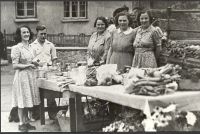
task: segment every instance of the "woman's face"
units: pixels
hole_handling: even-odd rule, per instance
[[[118,21],[119,26],[121,30],[127,30],[129,22],[129,20],[128,20],[127,16],[123,15],[125,16],[119,16]]]
[[[104,32],[106,28],[105,27],[105,23],[101,20],[97,20],[96,24],[97,32],[100,33]]]
[[[23,27],[21,29],[21,37],[23,41],[29,41],[30,35],[30,33],[28,29],[29,28]]]
[[[149,27],[150,23],[150,19],[147,13],[142,13],[144,14],[141,14],[140,18],[140,22],[142,27],[145,28]]]

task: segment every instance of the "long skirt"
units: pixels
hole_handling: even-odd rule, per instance
[[[29,68],[21,70],[16,70],[13,83],[12,90],[12,105],[13,107],[17,107],[18,106],[19,108],[32,107],[35,105],[39,105],[40,103],[39,89],[38,89],[37,85],[36,74],[34,70],[35,69],[27,69]]]

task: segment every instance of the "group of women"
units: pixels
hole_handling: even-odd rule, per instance
[[[94,27],[96,27],[96,31],[91,36],[88,46],[87,60],[92,59],[93,63],[98,65],[103,64],[118,64],[118,70],[123,70],[125,66],[131,66],[140,68],[143,67],[145,68],[150,67],[157,67],[157,63],[161,47],[161,39],[155,27],[151,25],[152,21],[152,17],[149,11],[144,12],[140,12],[137,19],[139,26],[135,28],[131,28],[132,22],[133,21],[130,16],[127,12],[121,12],[116,15],[115,20],[116,31],[110,32],[107,29],[108,25],[107,21],[105,17],[99,17],[95,19]],[[12,49],[11,54],[13,66],[16,71],[13,84],[13,107],[18,107],[18,112],[20,121],[19,130],[27,132],[26,131],[35,129],[35,127],[29,124],[28,117],[28,109],[36,105],[40,104],[39,92],[37,88],[36,78],[34,70],[36,66],[33,64],[34,54],[29,43],[32,38],[32,33],[29,27],[23,26],[18,28],[16,32],[16,40],[17,44]]]
[[[133,21],[128,13],[129,12],[121,12],[116,15],[115,20],[115,25],[117,28],[116,30],[110,33],[106,30],[108,25],[104,17],[100,17],[96,18],[94,26],[96,27],[97,31],[93,33],[90,39],[88,49],[88,59],[92,58],[96,60],[94,61],[109,64],[117,64],[119,70],[123,70],[125,66],[130,66],[140,68],[146,68],[150,67],[153,68],[157,67],[157,64],[161,48],[161,38],[158,32],[155,27],[151,25],[152,21],[153,21],[152,16],[150,11],[142,11],[138,14],[137,19],[139,26],[133,29],[131,26]]]

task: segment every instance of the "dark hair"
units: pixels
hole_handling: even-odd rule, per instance
[[[15,36],[15,42],[16,44],[22,41],[21,34],[21,28],[27,28],[29,30],[30,34],[29,41],[32,40],[33,36],[33,32],[31,31],[30,27],[29,27],[25,25],[22,26],[17,28]]]
[[[135,7],[131,10],[133,11],[134,10],[139,10],[140,11],[144,9],[141,7]]]
[[[105,17],[100,16],[102,17],[97,17],[94,23],[94,27],[96,27],[96,24],[98,20],[102,20],[104,22],[105,26],[106,29],[108,26],[108,22]]]
[[[148,17],[149,15],[149,19],[150,25],[153,21],[153,18],[151,13],[148,9],[148,11],[143,11],[139,12],[138,16],[137,17],[138,24],[141,25],[140,18],[141,14],[147,13]]]
[[[108,19],[107,17],[108,26],[110,24],[114,24],[114,18],[113,17],[109,17]]]
[[[121,7],[123,10],[128,12],[129,10],[129,8],[125,5]]]
[[[38,25],[36,28],[36,30],[37,32],[42,30],[46,29],[46,26],[44,25]]]
[[[121,12],[126,11],[127,11],[128,13],[129,9],[126,5],[123,6],[114,10],[113,15],[113,17],[117,17],[115,16]]]
[[[117,15],[115,18],[115,24],[116,28],[119,24],[118,25],[118,20],[120,16],[127,16],[127,18],[129,22],[128,26],[131,26],[133,22],[133,21],[130,16],[130,14],[123,12],[121,12],[118,14]]]

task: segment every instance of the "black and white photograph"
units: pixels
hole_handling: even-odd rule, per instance
[[[0,21],[1,95],[1,132],[103,132],[145,132],[182,131],[196,132],[200,131],[200,0],[101,0],[103,1],[93,0],[0,0]]]

